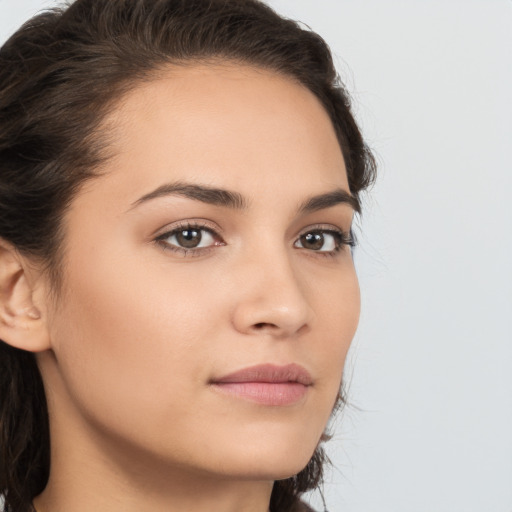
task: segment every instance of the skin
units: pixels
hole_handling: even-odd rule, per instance
[[[339,251],[328,250],[337,239],[325,230],[350,230],[354,210],[343,203],[305,213],[298,208],[311,197],[340,189],[349,192],[344,162],[329,116],[311,92],[287,78],[265,71],[228,63],[169,68],[153,80],[140,85],[120,101],[107,118],[112,154],[101,176],[88,183],[75,198],[65,218],[65,263],[62,294],[57,302],[47,299],[49,285],[34,267],[22,262],[24,274],[18,282],[19,315],[39,335],[29,349],[36,352],[48,397],[52,444],[50,483],[34,503],[39,512],[139,512],[146,509],[155,512],[267,512],[273,481],[298,473],[308,462],[328,421],[339,390],[345,358],[359,319],[359,289],[349,246],[342,244]],[[261,363],[301,364],[314,379],[304,398],[289,406],[267,406],[214,391],[210,380]],[[230,190],[242,196],[247,206],[242,209],[210,204],[178,194],[163,195],[137,204],[138,199],[163,185],[177,181]],[[177,237],[155,242],[156,237],[190,224],[205,227],[216,234],[201,233],[210,246],[185,253],[173,249]],[[324,229],[324,245],[318,250],[302,245],[300,235]]]

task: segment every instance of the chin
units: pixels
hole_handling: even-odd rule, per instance
[[[320,442],[321,436],[325,429],[324,422],[319,418],[312,424],[302,417],[293,421],[259,421],[249,427],[230,430],[230,437],[222,436],[222,440],[217,438],[215,456],[220,456],[224,470],[228,472],[234,469],[237,474],[245,474],[251,478],[260,478],[276,480],[288,478],[302,471],[311,459]]]
[[[312,447],[307,447],[303,445],[291,445],[288,443],[282,443],[279,447],[258,445],[256,443],[245,448],[243,454],[232,454],[235,456],[230,460],[224,459],[223,464],[223,468],[225,472],[243,479],[270,480],[280,480],[292,477],[304,469],[313,456],[316,445]]]
[[[305,468],[311,459],[313,453],[308,453],[306,456],[298,458],[296,455],[294,456],[289,455],[287,459],[280,458],[279,460],[270,458],[261,465],[263,467],[252,467],[247,477],[251,479],[274,480],[283,480],[295,476]]]

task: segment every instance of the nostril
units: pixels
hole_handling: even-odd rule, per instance
[[[254,324],[254,327],[259,330],[263,329],[267,327],[271,327],[275,325],[272,325],[274,324],[261,322],[259,323]]]

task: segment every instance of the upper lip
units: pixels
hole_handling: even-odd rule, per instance
[[[293,382],[302,384],[309,387],[313,382],[312,378],[308,371],[303,367],[297,364],[290,364],[282,366],[271,364],[263,364],[245,368],[222,377],[213,379],[212,383],[231,383],[252,382],[275,383],[280,383]]]

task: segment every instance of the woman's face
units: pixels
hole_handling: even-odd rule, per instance
[[[359,290],[347,237],[353,216],[344,161],[329,117],[315,97],[305,87],[269,72],[227,63],[215,65],[170,68],[164,75],[131,91],[107,118],[113,154],[102,176],[86,184],[67,212],[63,296],[47,313],[52,350],[38,355],[47,388],[55,445],[92,454],[91,446],[107,446],[112,459],[135,456],[149,468],[151,464],[244,478],[273,479],[290,476],[304,467],[314,451],[333,408],[341,382],[343,363],[359,317]],[[260,364],[265,367],[227,377]]]

